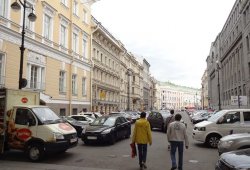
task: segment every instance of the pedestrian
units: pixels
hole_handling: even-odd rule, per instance
[[[146,164],[147,152],[147,146],[152,144],[152,138],[150,125],[146,118],[146,114],[145,112],[141,112],[140,117],[135,123],[132,139],[132,143],[136,143],[137,144],[139,159],[140,170],[145,169],[147,168]]]
[[[174,109],[170,110],[170,117],[169,115],[166,119],[166,128],[167,126],[166,131],[167,131],[170,124],[171,123],[175,121],[174,114],[174,110],[172,110]],[[171,149],[170,144],[168,144],[168,149],[170,152]]]
[[[171,123],[170,124],[167,132],[167,136],[169,143],[170,141],[171,149],[170,154],[172,163],[172,167],[171,170],[175,170],[177,168],[176,157],[175,158],[176,149],[178,149],[178,170],[182,170],[183,166],[183,159],[184,141],[186,149],[188,149],[189,141],[188,142],[188,137],[186,131],[186,127],[184,123],[180,122],[182,117],[180,114],[176,114],[175,117],[175,121]]]

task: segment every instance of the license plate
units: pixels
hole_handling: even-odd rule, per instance
[[[74,138],[69,140],[71,141],[69,142],[73,143],[77,141],[77,138]]]
[[[97,138],[96,136],[88,136],[87,139],[94,140],[98,139]]]

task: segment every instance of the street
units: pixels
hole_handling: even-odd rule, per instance
[[[53,165],[60,165],[60,168],[63,164],[65,170],[68,169],[72,169],[72,167],[84,167],[106,169],[135,170],[139,169],[138,161],[138,157],[132,158],[130,156],[130,145],[131,139],[127,139],[116,142],[114,145],[99,145],[95,144],[86,146],[80,139],[78,145],[78,146],[74,148],[69,150],[63,154],[58,154],[49,155],[46,159],[39,163],[40,169],[53,170],[57,168]],[[189,149],[184,151],[184,170],[200,170],[204,169],[209,170],[213,170],[218,157],[217,149],[208,148],[201,143],[192,140],[192,130],[193,126],[190,121],[186,113],[182,112],[183,119],[188,125],[188,133],[190,144]],[[153,140],[153,145],[148,147],[148,153],[147,162],[148,170],[163,170],[171,168],[171,162],[169,152],[167,149],[167,141],[166,134],[154,129],[152,132]],[[12,151],[5,154],[5,156],[0,160],[0,164],[8,162],[13,166],[16,165],[17,168],[21,164],[25,164],[27,167],[33,165],[34,168],[34,164],[29,162],[24,156],[22,152],[16,152]],[[0,170],[5,167],[0,166]],[[43,164],[46,165],[43,168]]]

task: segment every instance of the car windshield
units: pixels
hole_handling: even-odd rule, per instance
[[[208,120],[208,121],[212,122],[216,122],[215,123],[223,116],[226,111],[227,110],[222,110],[220,111],[219,111],[212,115]]]
[[[53,112],[50,108],[42,107],[35,107],[37,108],[32,108],[33,111],[40,121],[45,124],[50,124],[59,123],[61,120],[58,115]]]
[[[101,126],[99,125],[110,126],[114,126],[115,124],[116,118],[114,117],[100,117],[96,119],[90,124],[92,125]]]

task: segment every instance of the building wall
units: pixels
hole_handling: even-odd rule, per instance
[[[28,86],[25,87],[26,90],[36,90],[41,92],[41,100],[52,107],[56,113],[60,114],[60,110],[64,110],[67,115],[72,114],[72,112],[79,112],[84,108],[90,109],[90,73],[91,69],[90,58],[90,36],[91,32],[90,17],[91,17],[89,4],[82,3],[78,0],[78,16],[73,15],[73,1],[68,1],[67,7],[59,1],[41,1],[27,0],[27,2],[33,5],[37,19],[26,31],[24,44],[25,48],[23,67],[23,78],[28,79]],[[0,17],[0,55],[4,57],[4,63],[2,64],[1,77],[4,81],[0,81],[2,87],[17,89],[18,87],[20,52],[19,48],[21,44],[21,37],[20,33],[22,29],[23,10],[15,13],[10,7],[12,1],[7,1],[6,8],[7,12]],[[30,69],[32,66],[39,67],[38,70],[44,70],[44,72],[40,82],[36,80],[37,87],[31,86],[31,74]],[[51,38],[45,38],[44,29],[44,21],[45,15],[50,15],[51,19]],[[66,89],[63,95],[59,92],[59,73],[62,69],[66,74]],[[60,42],[60,34],[62,21],[65,21],[67,30],[66,41],[67,46],[63,47]],[[78,50],[74,52],[72,42],[72,36],[75,29],[78,29]],[[72,81],[71,79],[72,73],[77,74],[77,95],[72,95]],[[87,93],[83,97],[81,88],[82,84],[82,77],[86,77],[86,89]],[[83,53],[83,39],[85,39],[87,43],[85,55]],[[84,21],[83,16],[84,9],[87,13],[87,21]],[[25,21],[29,21],[27,17]],[[39,73],[35,75],[39,77]]]
[[[249,52],[249,24],[250,20],[249,11],[249,1],[242,0],[236,0],[234,5],[225,23],[223,28],[213,44],[217,44],[217,48],[211,47],[209,57],[208,55],[207,62],[208,76],[210,77],[208,82],[209,86],[209,104],[214,108],[219,109],[219,102],[221,105],[221,109],[233,108],[244,107],[249,107],[249,99],[250,95],[249,90]],[[231,96],[248,96],[248,101],[247,105],[243,106],[233,105],[231,103]],[[217,59],[218,63],[215,62],[216,58],[212,58],[214,53],[218,54]],[[217,89],[214,93],[213,89]],[[218,95],[220,93],[220,101]],[[215,51],[212,54],[211,51]],[[214,87],[217,85],[217,88]]]

